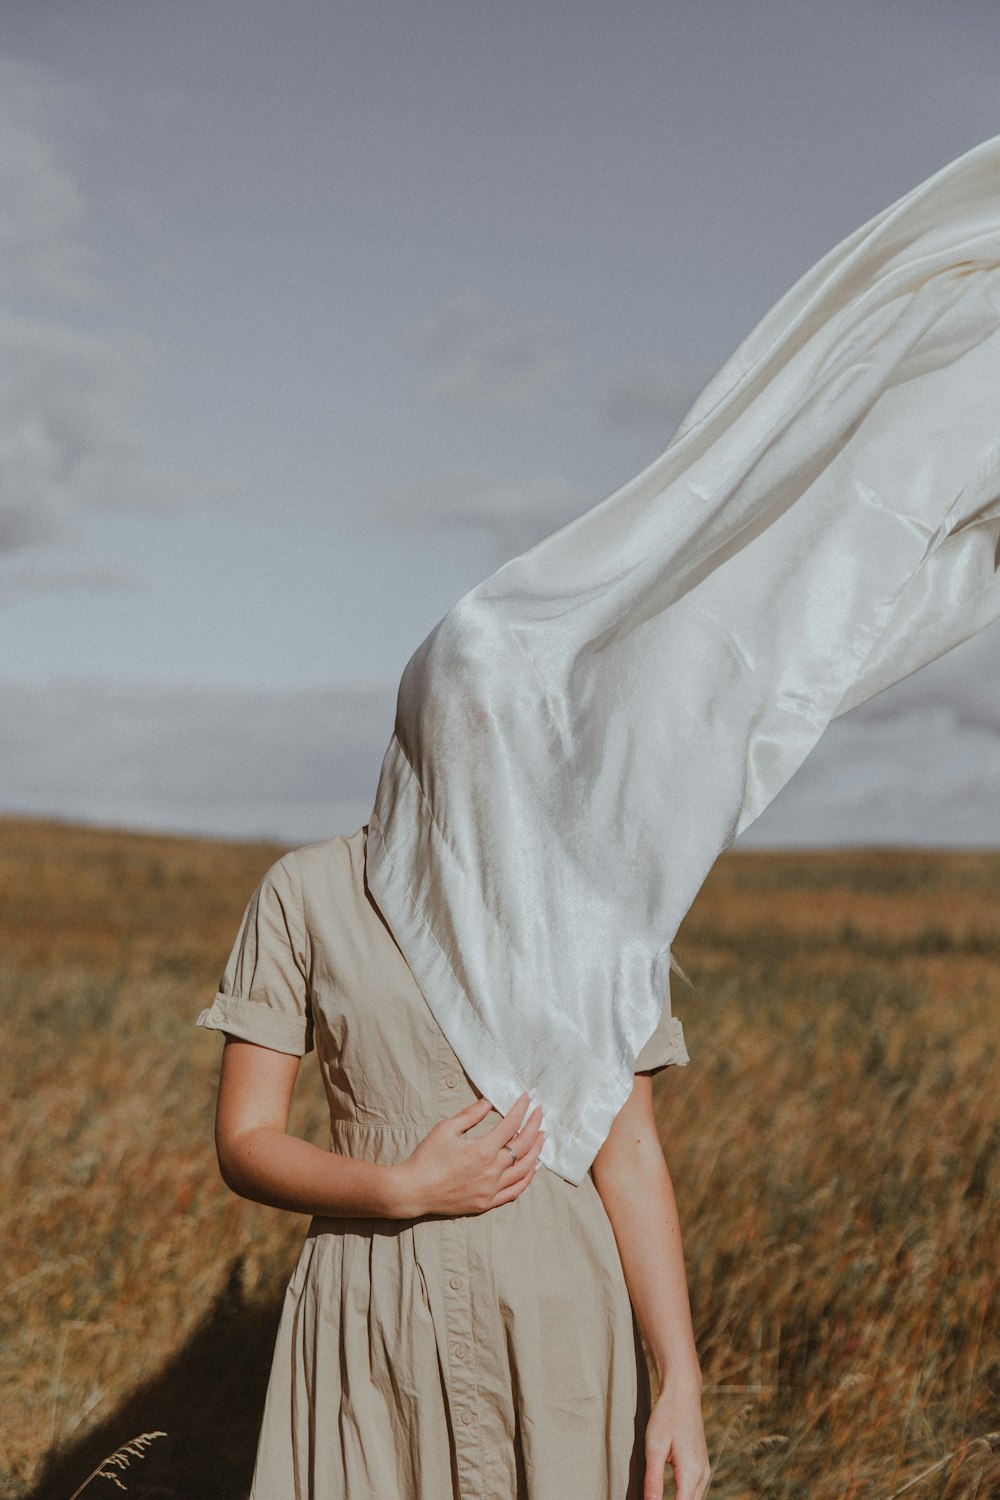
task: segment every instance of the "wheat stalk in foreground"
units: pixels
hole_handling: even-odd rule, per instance
[[[929,1475],[941,1469],[953,1459],[959,1456],[963,1459],[970,1452],[976,1449],[990,1453],[1000,1452],[1000,1432],[990,1432],[962,1444],[957,1448],[908,1481],[901,1487],[893,1491],[887,1500],[893,1500],[920,1482]]]
[[[111,1480],[123,1491],[128,1488],[113,1470],[126,1471],[134,1459],[141,1459],[146,1456],[145,1450],[155,1439],[167,1436],[165,1432],[157,1431],[139,1435],[102,1460],[91,1473],[73,1493],[69,1500],[76,1500],[93,1481],[99,1477]]]

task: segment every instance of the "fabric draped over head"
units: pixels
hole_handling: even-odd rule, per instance
[[[369,827],[368,885],[448,1040],[477,1087],[505,1112],[524,1089],[543,1106],[547,1136],[540,1160],[573,1183],[581,1181],[632,1088],[633,1064],[669,1000],[670,943],[717,855],[757,817],[802,762],[829,722],[960,643],[1000,615],[1000,136],[937,171],[830,250],[764,316],[699,395],[661,456],[621,489],[496,571],[448,612],[407,663]]]

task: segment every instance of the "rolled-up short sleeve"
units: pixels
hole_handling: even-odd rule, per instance
[[[309,1000],[307,936],[304,927],[299,883],[284,861],[279,861],[265,875],[247,905],[214,1002],[197,1017],[197,1025],[300,1057],[313,1048],[313,1026]]]
[[[652,1073],[670,1065],[685,1065],[690,1061],[680,1020],[672,1015],[669,988],[661,1017],[655,1029],[638,1054],[634,1066],[634,1072]]]

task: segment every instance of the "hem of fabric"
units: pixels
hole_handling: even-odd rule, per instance
[[[655,1027],[649,1038],[637,1056],[634,1073],[652,1073],[672,1065],[686,1066],[690,1061],[683,1034],[682,1025],[678,1017],[671,1017],[670,1028],[672,1035],[663,1053],[654,1061],[639,1065],[642,1052],[656,1031]]]
[[[313,1048],[310,1023],[277,1013],[260,1003],[224,994],[220,990],[211,1005],[199,1014],[195,1025],[206,1029],[222,1031],[239,1039],[253,1042],[273,1050],[302,1057]]]

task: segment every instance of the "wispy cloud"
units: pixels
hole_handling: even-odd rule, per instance
[[[0,553],[66,537],[90,510],[167,510],[199,498],[216,498],[228,492],[224,483],[170,473],[156,464],[141,430],[137,409],[150,364],[150,352],[140,341],[79,331],[62,320],[17,315],[0,311]]]
[[[553,474],[514,479],[483,471],[460,471],[402,484],[373,496],[370,509],[375,520],[416,527],[471,526],[492,531],[504,556],[516,555],[581,513],[594,500],[565,478]]]
[[[158,462],[141,425],[140,404],[156,353],[147,342],[120,332],[96,332],[80,327],[77,305],[101,290],[87,241],[85,203],[77,186],[38,127],[26,119],[52,110],[58,91],[54,79],[0,58],[0,279],[9,297],[19,294],[23,305],[0,307],[0,555],[75,540],[92,511],[169,509],[197,499],[214,499],[232,492],[228,484],[202,475],[172,473]]]
[[[37,562],[29,566],[22,566],[0,574],[0,607],[21,598],[50,593],[63,593],[77,591],[89,593],[128,592],[138,589],[142,583],[138,575],[121,568],[105,565],[64,565],[54,566]]]
[[[532,411],[566,369],[569,361],[565,326],[555,317],[519,314],[471,292],[453,294],[427,317],[404,331],[400,338],[401,345],[421,358],[428,372],[427,393],[433,397],[462,407]]]
[[[708,362],[680,357],[640,360],[609,377],[599,396],[599,410],[606,425],[617,430],[651,430],[667,436],[678,424],[715,370]]]
[[[54,90],[52,81],[38,69],[0,57],[0,264],[8,291],[71,300],[90,299],[98,285],[84,233],[85,207],[79,188],[47,139],[29,120],[46,114],[52,109]]]
[[[373,803],[381,760],[392,732],[396,691],[384,686],[276,691],[173,685],[123,684],[72,680],[41,685],[12,682],[0,684],[0,784],[3,788],[3,810],[73,818],[113,825],[238,836],[270,836],[305,843],[359,827]]]

